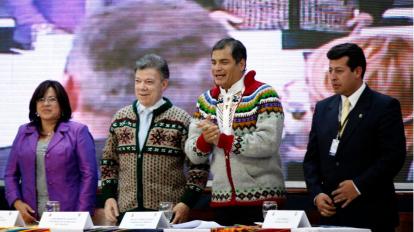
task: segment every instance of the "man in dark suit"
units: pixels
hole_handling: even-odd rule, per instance
[[[399,222],[393,179],[402,167],[406,155],[405,144],[405,137],[399,100],[374,91],[367,86],[363,81],[366,65],[365,55],[358,45],[350,43],[333,46],[327,54],[329,60],[329,74],[332,87],[336,94],[317,103],[315,109],[307,150],[304,160],[304,174],[308,189],[321,216],[321,224],[369,228],[373,231],[394,231]]]

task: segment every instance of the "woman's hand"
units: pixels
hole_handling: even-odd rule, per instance
[[[36,221],[36,218],[32,216],[35,212],[29,205],[19,199],[14,202],[13,206],[19,211],[22,216],[22,217],[26,224],[31,224]]]

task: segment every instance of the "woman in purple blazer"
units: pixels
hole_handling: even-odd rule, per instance
[[[97,168],[94,142],[87,126],[70,120],[72,113],[67,93],[61,84],[56,81],[48,80],[41,83],[34,92],[30,102],[29,123],[21,126],[13,143],[5,173],[5,193],[8,203],[19,211],[27,223],[38,220],[45,209],[46,201],[60,201],[60,211],[88,211],[93,214],[97,187]]]

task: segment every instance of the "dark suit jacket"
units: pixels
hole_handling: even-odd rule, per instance
[[[339,121],[338,117],[341,98],[338,94],[321,101],[316,104],[307,150],[304,160],[304,173],[307,186],[313,199],[318,194],[323,192],[331,196],[331,192],[337,188],[340,182],[348,179],[352,180],[362,194],[342,210],[338,204],[336,216],[329,218],[322,218],[322,223],[327,224],[342,225],[369,228],[391,228],[398,225],[399,219],[396,204],[396,200],[393,179],[402,167],[406,154],[405,138],[400,105],[398,100],[374,91],[367,86],[353,109],[349,114],[349,119],[344,131],[335,156],[329,155],[330,146],[338,131]]]

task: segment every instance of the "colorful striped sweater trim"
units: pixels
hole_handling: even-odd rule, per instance
[[[236,110],[233,125],[234,129],[240,126],[247,126],[251,124],[255,124],[257,117],[257,113],[271,112],[278,113],[283,112],[282,106],[280,102],[277,94],[271,86],[254,80],[255,71],[250,71],[245,78],[245,82],[246,88],[242,96],[242,98]],[[219,88],[215,86],[215,88],[202,94],[198,99],[197,106],[199,110],[194,115],[195,118],[203,118],[202,114],[216,116],[216,106],[219,100],[218,98],[217,91],[219,92]],[[257,88],[255,90],[252,86]]]

